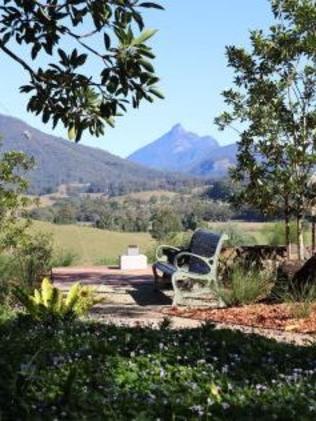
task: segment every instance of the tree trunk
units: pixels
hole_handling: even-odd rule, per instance
[[[312,217],[312,254],[314,255],[316,252],[316,222],[314,214]]]
[[[290,238],[290,224],[288,212],[286,212],[285,215],[285,243],[287,250],[287,259],[290,260],[292,259],[291,247]]]
[[[302,261],[303,259],[304,261],[304,248],[303,229],[303,218],[300,216],[298,216],[297,219],[297,237],[298,255],[298,260]]]

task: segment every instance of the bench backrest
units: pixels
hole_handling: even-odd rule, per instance
[[[222,243],[226,237],[225,235],[219,235],[211,232],[205,229],[199,229],[194,232],[191,240],[189,248],[190,252],[200,256],[210,258],[214,256],[215,261],[216,260],[220,251]],[[189,263],[189,271],[200,273],[208,273],[208,268],[200,260],[193,257],[191,257]],[[216,264],[218,262],[213,262]]]

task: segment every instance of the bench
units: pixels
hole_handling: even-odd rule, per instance
[[[184,305],[186,296],[195,297],[202,296],[209,293],[212,293],[217,286],[217,271],[219,255],[224,241],[228,238],[226,234],[219,235],[211,232],[205,229],[197,229],[192,236],[190,244],[187,249],[164,245],[158,247],[156,253],[157,261],[153,264],[154,286],[156,290],[160,287],[162,280],[171,282],[174,292],[173,305]],[[221,302],[218,306],[222,306]]]

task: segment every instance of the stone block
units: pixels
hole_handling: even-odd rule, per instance
[[[120,256],[120,269],[123,270],[137,270],[146,269],[148,264],[147,261],[147,256],[143,255],[124,255]]]

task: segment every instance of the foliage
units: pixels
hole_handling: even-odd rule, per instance
[[[130,196],[124,196],[124,198],[110,199],[101,198],[95,199],[79,197],[59,200],[52,206],[31,210],[29,214],[31,218],[52,222],[65,223],[78,222],[88,223],[101,229],[105,229],[113,231],[134,232],[148,232],[152,223],[163,210],[164,208],[168,208],[171,212],[175,213],[180,220],[180,229],[193,230],[204,225],[208,221],[225,221],[233,215],[229,204],[223,202],[204,199],[191,195],[187,195],[184,203],[182,194],[175,194],[170,197],[164,196],[159,197],[152,196],[149,200]]]
[[[10,291],[11,291],[12,285],[11,281],[12,277],[13,269],[12,264],[13,262],[11,257],[5,254],[1,254],[0,257],[0,305],[5,305],[8,303]]]
[[[298,319],[303,318],[307,318],[311,313],[313,309],[316,304],[316,286],[310,282],[307,282],[302,286],[298,288],[292,281],[288,284],[284,285],[273,291],[274,297],[278,299],[278,300],[287,304],[291,314],[293,317]]]
[[[94,296],[95,292],[93,288],[87,286],[83,286],[78,283],[73,284],[66,297],[64,297],[62,291],[55,287],[49,279],[44,278],[39,289],[35,289],[33,295],[29,295],[21,288],[16,288],[14,292],[15,296],[34,320],[51,321],[60,319],[67,320],[71,320],[84,315],[98,302]]]
[[[301,347],[231,330],[216,330],[208,325],[195,329],[160,329],[118,327],[101,324],[77,322],[53,327],[21,318],[0,327],[0,372],[0,411],[2,419],[68,419],[73,420],[96,419],[132,419],[155,420],[186,419],[247,420],[282,419],[291,420],[315,418],[316,379],[315,364],[315,346]]]
[[[53,250],[53,245],[51,236],[48,234],[39,232],[41,233],[30,234],[26,234],[20,242],[15,247],[12,252],[13,259],[11,264],[14,266],[14,279],[18,285],[22,285],[27,288],[38,284],[44,276],[50,272],[52,266]]]
[[[116,257],[111,257],[105,256],[107,257],[100,257],[95,260],[94,265],[99,266],[118,266],[119,262],[119,260],[118,256]]]
[[[262,233],[266,239],[268,244],[275,246],[285,245],[286,243],[284,225],[282,222],[276,222],[265,226],[261,229],[261,233]],[[296,242],[296,224],[293,220],[289,225],[289,242],[293,244]],[[305,228],[305,236],[307,242],[307,232]]]
[[[176,247],[181,248],[185,248],[189,247],[190,239],[191,241],[192,233],[190,232],[180,232],[176,233],[171,233],[168,235],[163,239],[163,244],[165,244]],[[149,247],[145,252],[146,255],[149,263],[153,263],[155,262],[157,258],[156,253],[157,247],[162,244],[162,242],[161,241],[157,241]]]
[[[234,193],[234,186],[230,179],[221,179],[223,180],[218,180],[216,181],[209,187],[207,189],[203,194],[205,196],[213,200],[230,201]]]
[[[276,22],[266,35],[260,30],[251,32],[250,39],[252,48],[250,52],[234,46],[227,47],[228,65],[233,68],[235,75],[234,81],[235,89],[230,89],[223,92],[224,99],[230,109],[222,114],[216,121],[220,128],[229,127],[235,120],[242,124],[238,146],[237,165],[231,173],[234,181],[240,184],[240,191],[236,199],[240,203],[249,203],[266,214],[275,215],[283,213],[286,225],[286,237],[288,237],[288,222],[291,215],[297,219],[297,236],[299,247],[299,257],[303,257],[302,219],[306,212],[311,195],[308,183],[315,166],[316,158],[314,153],[316,117],[315,113],[316,97],[315,34],[316,5],[314,0],[271,0],[272,10]]]
[[[260,271],[254,267],[250,267],[246,268],[241,265],[237,265],[230,269],[228,282],[223,286],[219,287],[216,291],[217,296],[228,306],[237,306],[251,304],[256,302],[266,297],[269,293],[273,285],[272,274],[267,271]]]
[[[51,267],[67,267],[71,266],[75,263],[78,258],[77,254],[73,252],[70,250],[59,249],[53,253],[53,255],[51,263]]]
[[[0,302],[0,326],[6,323],[15,317],[15,314],[11,307],[11,306],[6,303],[4,304]]]
[[[209,229],[214,232],[221,234],[223,233],[227,234],[229,238],[224,243],[229,247],[234,247],[245,246],[256,245],[256,239],[250,234],[236,224],[231,223],[227,223],[219,227],[220,226],[209,226]]]
[[[157,31],[145,29],[141,13],[144,8],[163,8],[152,2],[145,2],[124,0],[98,1],[87,2],[83,0],[59,2],[55,0],[23,2],[15,0],[5,0],[1,7],[0,32],[0,50],[18,63],[28,73],[29,83],[20,88],[21,92],[31,94],[27,109],[37,115],[41,114],[44,123],[52,120],[54,128],[60,121],[67,128],[69,137],[79,141],[83,132],[88,129],[90,133],[98,136],[103,135],[105,123],[113,127],[115,117],[126,110],[126,104],[131,103],[135,109],[143,99],[152,102],[154,97],[162,98],[162,94],[155,88],[158,81],[152,63],[154,56],[150,47],[146,43]],[[94,62],[98,63],[99,75],[94,78],[87,73],[87,68]],[[36,66],[39,57],[50,61],[44,66]]]
[[[26,223],[21,223],[18,218],[18,214],[23,212],[26,206],[30,204],[30,201],[22,195],[27,191],[28,184],[24,177],[25,173],[33,167],[33,160],[29,158],[24,154],[20,152],[11,151],[2,153],[0,159],[0,251],[13,246],[17,243],[23,234],[26,227]]]
[[[181,231],[183,227],[180,219],[176,212],[169,208],[165,207],[158,210],[156,212],[152,217],[152,221],[151,222],[152,226],[150,231],[153,238],[160,241],[166,238],[172,234]]]
[[[76,217],[74,208],[70,205],[70,204],[66,203],[64,205],[57,208],[52,222],[59,224],[70,224],[75,222],[76,221]]]

